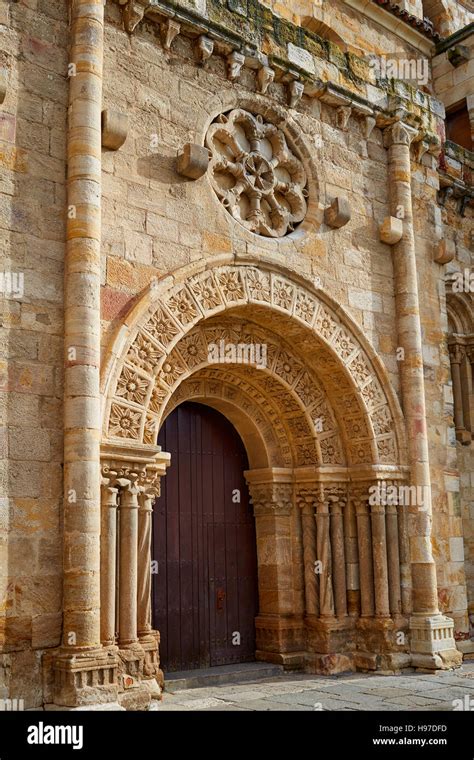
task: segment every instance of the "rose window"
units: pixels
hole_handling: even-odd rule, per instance
[[[304,218],[307,210],[307,177],[301,161],[290,147],[282,130],[273,124],[264,121],[262,115],[255,116],[245,110],[237,109],[227,114],[221,114],[208,130],[206,143],[211,153],[209,173],[214,190],[229,213],[251,231],[269,237],[281,237],[293,231]]]

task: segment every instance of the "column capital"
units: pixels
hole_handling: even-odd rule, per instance
[[[288,515],[291,513],[293,504],[292,496],[293,488],[292,484],[269,482],[271,483],[249,483],[249,488],[255,516],[264,515]]]
[[[384,131],[384,140],[386,147],[390,147],[393,145],[403,145],[409,147],[418,134],[418,129],[400,120],[386,127]]]
[[[448,344],[448,348],[451,364],[461,364],[463,360],[466,355],[466,347],[458,342]],[[472,351],[474,351],[474,347],[470,347]]]

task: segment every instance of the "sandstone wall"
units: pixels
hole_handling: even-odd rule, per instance
[[[11,697],[24,698],[26,707],[41,704],[41,651],[59,643],[61,626],[61,588],[62,582],[60,513],[62,494],[62,275],[64,252],[65,186],[65,132],[67,89],[67,0],[24,0],[0,3],[1,64],[8,72],[7,95],[0,109],[0,237],[4,272],[23,273],[25,293],[21,299],[7,295],[2,301],[2,460],[0,516],[0,698],[5,697],[11,680]]]

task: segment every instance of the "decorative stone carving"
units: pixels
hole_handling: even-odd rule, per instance
[[[290,108],[296,108],[302,97],[304,92],[304,84],[298,80],[294,80],[288,85],[289,93],[289,102]]]
[[[210,157],[208,149],[202,146],[190,143],[186,143],[183,147],[183,152],[178,156],[177,165],[177,171],[179,175],[194,179],[198,179],[204,175],[208,168]]]
[[[102,146],[112,150],[118,150],[124,143],[126,139],[128,131],[128,116],[124,113],[110,109],[102,110]]]
[[[214,48],[214,41],[208,37],[204,35],[200,35],[197,40],[195,47],[196,55],[200,64],[203,65],[211,56],[213,52]]]
[[[263,66],[258,70],[257,79],[258,87],[258,91],[262,94],[266,94],[267,90],[270,85],[274,80],[275,76],[275,71],[268,66]]]
[[[172,19],[167,19],[165,23],[161,26],[161,37],[163,46],[165,50],[169,51],[171,47],[173,40],[177,37],[180,32],[181,26],[178,22]]]
[[[210,169],[211,182],[218,196],[229,213],[251,231],[269,237],[281,237],[294,230],[295,226],[303,220],[306,214],[307,178],[302,163],[288,144],[284,132],[259,115],[255,116],[247,111],[236,109],[227,114],[223,114],[212,124],[207,133],[206,142],[212,154]]]
[[[339,129],[346,130],[349,122],[350,117],[353,109],[349,106],[340,106],[336,112],[336,122]]]
[[[240,75],[243,66],[245,62],[245,56],[237,51],[233,51],[227,58],[228,76],[228,80],[233,81],[237,80]]]
[[[336,228],[340,228],[349,222],[351,215],[350,207],[347,198],[339,196],[334,198],[330,206],[326,208],[324,218],[327,225]]]
[[[124,27],[127,32],[131,34],[142,20],[145,12],[145,6],[134,0],[128,0],[122,10],[122,15]]]

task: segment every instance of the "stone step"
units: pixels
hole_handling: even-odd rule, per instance
[[[220,684],[226,684],[267,679],[282,675],[284,671],[282,666],[268,663],[253,662],[219,666],[208,668],[177,672],[165,673],[165,681],[164,690],[169,693],[184,689],[208,687]]]

